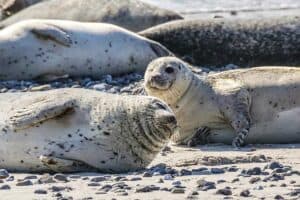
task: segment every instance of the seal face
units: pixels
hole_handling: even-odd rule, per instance
[[[161,45],[114,25],[99,23],[86,23],[58,20],[30,20],[20,22],[3,29],[0,33],[0,66],[0,80],[17,80],[34,79],[38,78],[42,79],[48,76],[59,77],[67,75],[75,77],[89,76],[96,78],[105,74],[118,75],[126,74],[132,72],[144,72],[149,62],[156,58],[163,56],[172,55],[169,51]],[[126,51],[119,51],[122,49],[126,49]]]
[[[178,14],[172,11],[153,6],[138,0],[63,0],[65,1],[57,0],[52,0],[50,1],[45,1],[35,5],[31,6],[0,22],[0,27],[5,27],[23,20],[30,19],[50,19],[67,20],[85,22],[100,22],[114,24],[135,32],[143,30],[150,27],[170,21],[184,18]]]
[[[142,96],[126,96],[114,95],[83,89],[60,89],[45,92],[17,93],[3,94],[0,98],[0,151],[5,153],[0,155],[0,166],[9,170],[33,172],[48,171],[72,172],[77,171],[98,170],[102,172],[123,172],[137,170],[146,167],[166,144],[177,129],[177,122],[174,114],[165,103],[155,98]]]
[[[199,77],[192,73],[188,64],[176,58],[168,57],[157,59],[151,62],[148,67],[145,74],[145,89],[148,94],[159,98],[165,101],[174,111],[180,127],[180,132],[172,136],[173,141],[180,144],[192,144],[212,142],[232,143],[236,148],[246,143],[283,143],[300,142],[300,137],[297,133],[300,126],[294,119],[299,117],[300,101],[300,69],[291,67],[259,67],[250,69],[238,70],[233,70],[206,76]]]

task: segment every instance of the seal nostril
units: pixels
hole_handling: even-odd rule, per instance
[[[169,122],[176,122],[176,118],[173,116],[172,116],[169,118]]]
[[[165,70],[166,73],[170,74],[174,72],[174,69],[171,67],[167,67]]]

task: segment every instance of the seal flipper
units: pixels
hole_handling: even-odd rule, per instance
[[[210,134],[210,129],[207,127],[202,127],[198,129],[197,129],[196,133],[194,135],[191,139],[187,141],[187,146],[192,147],[199,145],[209,144],[207,143],[209,143],[209,139],[208,138]]]
[[[58,157],[48,156],[41,155],[39,158],[43,165],[50,169],[51,171],[58,172],[63,173],[61,172],[69,173],[86,171],[92,172],[90,171],[97,171],[97,169],[80,161],[70,159],[56,158]]]
[[[26,107],[19,109],[13,110],[13,112],[9,113],[8,124],[15,130],[21,129],[25,129],[36,124],[46,120],[60,116],[64,114],[71,109],[75,107],[75,99],[67,97],[63,97],[59,99],[46,96],[44,98],[26,105],[25,104]]]
[[[220,106],[220,111],[224,114],[225,120],[230,122],[233,129],[236,131],[237,135],[233,140],[232,145],[237,148],[243,145],[247,136],[249,132],[251,120],[250,113],[251,96],[246,88],[244,88],[242,84],[235,80],[229,79],[220,79],[216,81],[214,88],[217,93],[222,97],[218,98]]]
[[[35,35],[38,37],[36,38],[47,40],[51,40],[59,44],[69,47],[72,45],[72,41],[69,34],[68,34],[63,30],[59,27],[49,24],[42,23],[38,23],[38,26],[35,26],[31,28],[31,32]]]

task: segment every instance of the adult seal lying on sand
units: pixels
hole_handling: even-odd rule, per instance
[[[63,0],[53,0],[49,1],[46,1],[32,6],[8,18],[0,23],[0,27],[4,27],[25,19],[56,19],[77,21],[86,22],[104,22],[117,25],[133,31],[140,31],[153,26],[173,20],[182,19],[180,15],[174,12],[156,7],[142,2],[138,0]]]
[[[169,51],[158,43],[146,39],[126,30],[113,25],[98,23],[84,23],[60,20],[27,20],[13,25],[0,31],[0,80],[17,79],[27,79],[42,78],[52,76],[61,76],[66,75],[75,76],[85,76],[98,77],[105,74],[118,75],[131,72],[144,72],[149,62],[158,57],[170,55]]]
[[[269,65],[286,65],[295,66],[300,65],[300,18],[295,16],[288,17],[259,19],[222,19],[200,20],[181,20],[164,24],[151,28],[140,33],[141,35],[159,42],[176,54],[197,65],[208,66],[222,66],[231,63],[246,67],[250,66]]]
[[[175,113],[178,123],[181,128],[180,134],[174,135],[172,139],[177,143],[181,143],[186,144],[195,140],[190,140],[195,134],[198,138],[202,136],[212,142],[232,143],[236,148],[245,143],[295,143],[300,142],[300,125],[299,121],[300,115],[300,69],[289,67],[260,67],[249,69],[234,70],[201,77],[194,75],[189,68],[189,65],[176,58],[167,57],[158,59],[149,64],[145,77],[146,90],[148,94],[153,96],[158,97],[168,103]]]
[[[29,6],[45,0],[0,0],[0,9],[2,13],[2,18],[4,18],[9,16]]]
[[[0,167],[8,170],[37,172],[42,171],[60,171],[64,172],[85,171],[94,168],[104,172],[122,172],[140,169],[147,166],[166,143],[177,127],[175,116],[167,105],[156,98],[141,96],[124,96],[108,94],[84,89],[60,89],[46,92],[20,93],[8,93],[0,96]]]

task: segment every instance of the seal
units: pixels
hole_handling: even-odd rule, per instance
[[[0,80],[8,80],[17,79],[21,80],[41,78],[48,76],[63,76],[67,75],[75,77],[89,76],[96,78],[105,74],[119,75],[131,72],[144,72],[149,62],[156,58],[163,56],[170,55],[170,52],[163,46],[117,26],[103,23],[87,23],[59,20],[27,20],[15,24],[0,31]]]
[[[222,67],[225,65],[232,63],[239,66],[246,67],[273,65],[279,65],[300,66],[300,39],[300,15],[292,15],[294,16],[271,17],[263,19],[259,18],[245,19],[223,19],[225,18],[190,20],[180,20],[156,26],[141,32],[140,35],[158,42],[165,46],[175,54],[190,63],[200,66]]]
[[[177,58],[168,57],[158,59],[150,63],[145,74],[145,89],[148,94],[159,98],[166,102],[173,110],[176,116],[181,129],[180,133],[172,135],[172,140],[179,144],[186,144],[195,143],[194,136],[201,142],[211,142],[232,143],[236,148],[246,143],[295,143],[300,142],[300,136],[299,132],[300,126],[299,120],[300,114],[300,69],[293,67],[261,67],[235,70],[218,73],[212,75],[200,76],[193,74],[188,64]]]
[[[8,17],[17,12],[27,7],[45,0],[0,0],[0,9],[2,13],[2,18],[4,18]]]
[[[4,27],[26,19],[55,19],[88,22],[102,22],[114,24],[136,32],[166,22],[184,18],[177,13],[153,6],[138,0],[63,0],[65,1],[57,0],[52,0],[50,1],[45,1],[29,7],[10,17],[4,20],[0,23],[0,27]]]
[[[19,93],[8,93],[0,96],[0,167],[8,170],[33,172],[54,171],[66,172],[83,171],[94,169],[104,172],[123,172],[137,170],[146,167],[169,140],[171,135],[176,131],[177,124],[175,116],[169,107],[163,102],[153,97],[116,95],[84,89],[60,89],[43,92]]]

